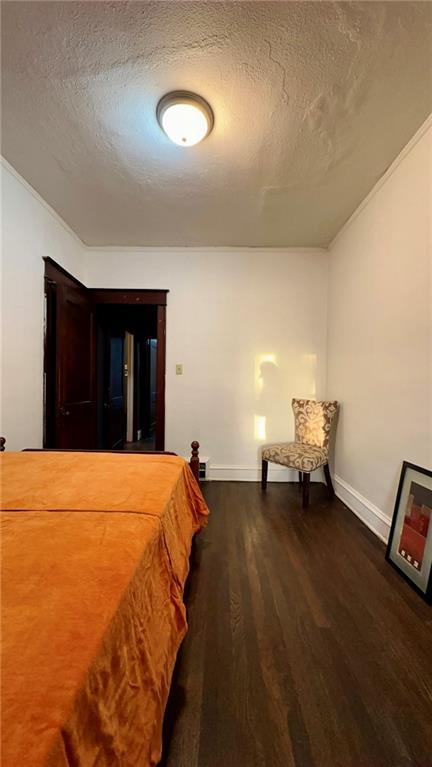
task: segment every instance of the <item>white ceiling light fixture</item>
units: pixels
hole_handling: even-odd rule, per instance
[[[214,117],[211,107],[201,96],[185,91],[177,91],[166,94],[159,101],[156,112],[159,125],[174,144],[185,147],[193,146],[201,141],[211,132],[214,122]]]

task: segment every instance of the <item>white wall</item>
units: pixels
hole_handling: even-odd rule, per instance
[[[201,453],[210,456],[213,478],[258,479],[259,446],[265,441],[293,439],[293,422],[291,403],[292,396],[323,397],[326,378],[327,251],[312,250],[265,251],[254,249],[229,251],[218,249],[121,250],[92,248],[87,250],[85,282],[89,287],[111,287],[169,289],[167,313],[166,448],[182,454],[187,453],[192,438],[201,442]],[[287,471],[271,468],[271,478],[287,477]],[[175,376],[175,363],[183,364],[184,376]],[[267,356],[267,363],[261,372],[260,365]]]
[[[387,176],[337,238],[330,252],[329,313],[328,396],[342,402],[336,446],[337,493],[382,537],[387,537],[402,461],[407,460],[429,468],[432,463],[432,295],[431,291],[432,257],[431,219],[432,209],[432,129],[430,120],[404,151]]]
[[[2,293],[1,320],[2,328],[0,433],[7,438],[7,448],[11,450],[42,446],[43,410],[43,327],[44,313],[43,256],[50,256],[79,278],[82,274],[82,245],[38,195],[3,161],[1,168],[2,247]]]

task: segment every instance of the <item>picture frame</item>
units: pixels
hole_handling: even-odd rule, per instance
[[[432,604],[432,471],[404,460],[402,468],[396,498],[391,527],[386,552],[386,559],[400,574],[425,600],[428,604]]]

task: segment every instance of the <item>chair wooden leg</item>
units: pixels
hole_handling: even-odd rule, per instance
[[[327,484],[328,492],[330,498],[334,498],[334,490],[332,482],[328,464],[325,464],[323,468],[324,470],[325,479]]]
[[[304,509],[308,507],[309,503],[310,478],[310,473],[303,472],[303,479],[302,484],[303,492],[302,501],[302,505]]]
[[[265,490],[267,486],[268,466],[268,461],[264,460],[262,460],[262,471],[261,486],[262,490]]]

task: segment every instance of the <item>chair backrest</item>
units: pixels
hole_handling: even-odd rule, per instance
[[[304,399],[293,399],[292,403],[295,419],[295,441],[301,443],[328,449],[331,431],[333,422],[338,410],[338,401],[319,401]]]

